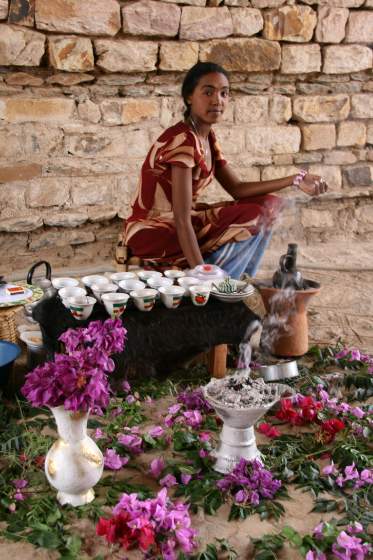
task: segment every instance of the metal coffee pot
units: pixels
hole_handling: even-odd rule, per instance
[[[58,291],[52,286],[51,276],[52,272],[50,263],[46,261],[38,261],[31,267],[27,275],[27,284],[31,285],[35,285],[43,290],[43,295],[41,299],[31,304],[24,305],[25,316],[32,317],[32,313],[34,308],[41,301],[45,299],[53,297]],[[46,272],[45,273],[45,278],[38,278],[33,283],[33,275],[36,269],[41,265],[45,265]]]

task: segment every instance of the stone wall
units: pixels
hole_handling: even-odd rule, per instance
[[[226,156],[241,177],[256,180],[285,176],[302,166],[327,178],[330,188],[329,194],[316,201],[289,191],[294,203],[285,214],[271,246],[273,255],[289,240],[299,241],[304,256],[333,266],[333,258],[345,267],[344,251],[348,243],[355,247],[369,247],[373,240],[373,79],[372,74],[373,0],[141,0],[133,2],[114,0],[0,0],[0,255],[3,272],[22,270],[41,257],[51,261],[55,267],[92,264],[111,259],[122,219],[128,212],[142,161],[151,143],[164,128],[181,119],[182,105],[179,93],[184,72],[199,60],[221,63],[231,74],[232,99],[223,123],[215,128]],[[227,197],[218,185],[211,186],[205,198],[216,201]],[[333,255],[326,249],[333,245]]]

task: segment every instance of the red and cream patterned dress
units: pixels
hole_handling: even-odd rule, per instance
[[[188,265],[179,244],[174,219],[172,204],[171,165],[192,169],[193,207],[191,213],[192,222],[202,255],[210,254],[226,243],[242,241],[257,233],[263,225],[272,223],[281,205],[280,201],[277,197],[270,195],[252,197],[230,202],[223,202],[211,205],[197,205],[197,198],[212,180],[216,168],[223,167],[226,163],[213,131],[210,131],[209,140],[212,157],[212,166],[209,171],[202,156],[200,144],[196,134],[182,121],[163,132],[151,148],[142,167],[140,180],[132,208],[132,215],[125,221],[124,234],[124,244],[130,248],[132,255],[139,257],[150,264],[161,267],[173,265],[184,267]]]

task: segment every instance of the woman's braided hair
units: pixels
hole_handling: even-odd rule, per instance
[[[205,75],[212,73],[218,73],[223,74],[229,81],[229,76],[227,72],[224,68],[217,64],[210,62],[198,62],[188,71],[184,79],[181,92],[184,102],[186,108],[184,112],[184,118],[187,119],[190,114],[190,105],[187,100],[190,95],[192,94],[198,83],[201,78]]]

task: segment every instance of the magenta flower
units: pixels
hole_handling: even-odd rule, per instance
[[[105,438],[105,434],[104,433],[100,428],[96,428],[95,433],[94,431],[93,437],[98,440],[98,439],[102,439]]]
[[[306,555],[305,560],[327,560],[327,558],[325,554],[321,552],[316,552],[311,550],[309,551],[308,551]]]
[[[149,435],[154,438],[158,438],[163,436],[165,434],[164,429],[160,426],[155,426],[149,430]]]
[[[322,540],[324,536],[323,534],[324,524],[325,523],[321,522],[314,528],[313,533],[313,534],[317,540]]]
[[[181,476],[181,480],[182,484],[187,485],[188,485],[192,477],[190,474],[182,473]]]
[[[175,477],[171,474],[167,474],[166,476],[159,480],[159,484],[162,486],[168,488],[177,485],[177,481]]]
[[[113,470],[120,470],[124,465],[128,463],[128,458],[126,457],[122,457],[113,449],[108,449],[105,451],[104,458],[104,465],[106,469]]]
[[[366,554],[368,554],[373,549],[367,544],[363,543],[362,539],[357,537],[348,535],[345,531],[341,531],[337,538],[336,543],[334,543],[332,547],[332,551],[335,557],[341,560],[347,560],[351,559],[360,560],[364,560]]]
[[[121,544],[126,548],[139,548],[147,553],[147,557],[153,557],[155,553],[165,560],[175,560],[179,557],[178,549],[187,554],[191,554],[197,545],[196,540],[197,533],[191,526],[191,521],[188,511],[188,506],[182,503],[172,503],[167,494],[167,489],[163,488],[154,499],[139,500],[136,494],[123,494],[119,502],[113,509],[114,517],[109,520],[100,518],[96,533],[107,537],[108,542]],[[145,535],[150,536],[144,547],[144,539]],[[156,552],[152,547],[155,542]]]
[[[132,403],[136,402],[136,398],[134,397],[135,396],[131,394],[127,396],[125,400],[128,404],[134,404]]]
[[[210,433],[206,432],[200,432],[198,436],[201,442],[208,442],[210,439]]]
[[[281,481],[273,478],[272,473],[263,467],[260,461],[256,459],[252,461],[241,459],[231,473],[226,475],[222,479],[217,482],[217,487],[224,492],[232,492],[235,496],[240,489],[246,492],[246,503],[253,505],[258,505],[261,499],[272,499],[281,487]]]
[[[326,475],[335,475],[338,473],[338,469],[335,466],[333,460],[330,465],[325,466],[322,470],[322,473]]]
[[[168,409],[168,413],[173,415],[177,414],[180,410],[182,406],[181,404],[177,404],[170,406]]]
[[[28,481],[25,479],[14,479],[12,482],[16,489],[16,491],[14,495],[14,499],[18,501],[22,501],[25,500],[25,495],[20,491],[27,486],[28,486]]]
[[[136,454],[142,453],[143,449],[142,448],[142,438],[136,435],[130,434],[121,434],[118,438],[118,442],[120,443],[128,449],[131,453]]]
[[[150,472],[154,477],[158,479],[165,467],[165,462],[163,458],[161,457],[156,457],[150,464]]]
[[[361,419],[365,416],[365,412],[359,407],[355,407],[350,409],[350,413],[354,416],[359,419]]]
[[[187,410],[197,410],[203,413],[208,413],[213,412],[213,408],[211,406],[205,398],[202,389],[194,389],[196,390],[191,390],[180,392],[176,400],[180,403],[182,403]]]
[[[183,412],[183,415],[186,421],[187,425],[193,428],[197,428],[202,424],[203,420],[201,413],[197,410],[191,410],[189,411]]]
[[[344,482],[346,482],[349,480],[354,480],[359,479],[359,474],[356,468],[354,463],[352,463],[352,464],[345,467],[344,472],[345,476],[344,477]]]
[[[109,354],[123,349],[126,330],[117,322],[110,319],[103,323],[100,321],[92,322],[87,329],[69,329],[60,338],[65,344],[68,354],[55,354],[54,360],[37,367],[26,375],[26,381],[22,389],[23,395],[36,407],[47,406],[51,407],[64,406],[65,410],[80,411],[87,411],[91,410],[99,412],[108,405],[110,392],[107,374],[114,370],[114,363]]]
[[[348,533],[353,534],[357,534],[362,532],[363,530],[363,526],[358,522],[356,521],[352,524],[354,525],[349,525],[346,530]]]
[[[131,391],[131,386],[128,381],[126,381],[126,380],[122,382],[122,390],[126,393],[130,393]]]
[[[245,490],[241,489],[235,494],[234,498],[237,503],[243,503],[247,501],[248,497],[247,493]]]

